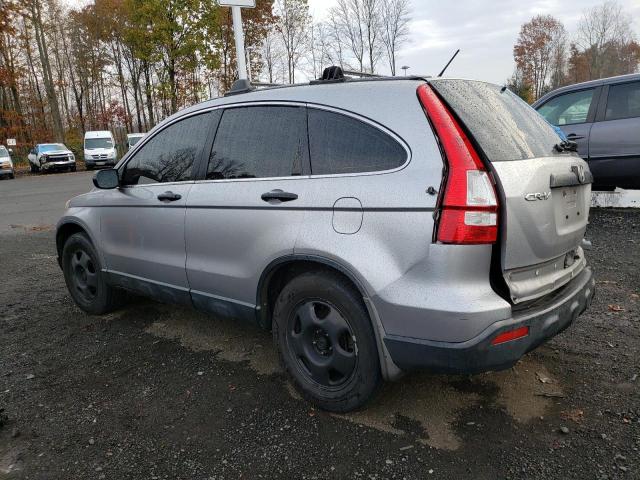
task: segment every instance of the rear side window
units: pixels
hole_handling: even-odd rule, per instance
[[[628,83],[610,86],[608,96],[605,116],[605,120],[611,120],[640,117],[640,82]]]
[[[405,150],[395,139],[378,129],[368,124],[348,116],[331,112],[315,109],[308,109],[310,155],[312,172],[317,175],[329,174],[359,173],[389,170],[402,166],[408,157]]]
[[[158,133],[140,148],[126,165],[122,178],[124,184],[128,185],[187,181],[193,179],[193,167],[202,152],[206,139],[210,132],[209,114],[202,114],[189,117],[174,123]]]
[[[521,160],[539,157],[562,155],[553,148],[561,140],[552,126],[530,106],[510,91],[497,85],[477,81],[444,79],[428,81],[444,99],[469,130],[489,160],[493,162]]]
[[[595,89],[589,89],[560,95],[550,100],[537,110],[550,123],[557,126],[587,123],[588,114],[593,100]]]
[[[272,106],[252,106],[225,109],[218,128],[209,161],[206,178],[211,180],[226,179],[282,177],[302,174],[304,166],[307,162],[308,152],[306,137],[306,116],[304,107]]]

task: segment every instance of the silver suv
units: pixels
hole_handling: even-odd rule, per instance
[[[212,100],[182,111],[157,126],[112,169],[98,172],[93,180],[97,189],[72,199],[57,229],[57,253],[70,293],[79,307],[90,314],[102,314],[120,306],[123,290],[131,290],[168,302],[187,304],[204,311],[253,322],[271,331],[283,363],[300,392],[323,409],[346,412],[366,403],[383,379],[396,379],[409,369],[470,373],[508,368],[526,353],[569,326],[590,305],[595,283],[581,247],[589,213],[591,175],[587,165],[541,116],[503,87],[469,80],[404,78],[314,82],[309,85],[257,90]]]

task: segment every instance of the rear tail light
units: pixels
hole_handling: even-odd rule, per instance
[[[495,189],[488,172],[468,137],[455,118],[428,84],[418,87],[418,97],[430,120],[443,148],[448,168],[444,194],[441,198],[441,208],[437,230],[437,240],[443,243],[456,244],[483,244],[496,242],[498,230],[498,204]]]

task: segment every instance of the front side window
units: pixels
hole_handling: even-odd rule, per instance
[[[126,165],[122,178],[123,184],[128,185],[173,182],[193,180],[194,176],[193,168],[195,163],[202,151],[207,137],[210,133],[209,114],[199,114],[176,122],[159,132],[138,150],[130,161]]]
[[[550,124],[557,126],[587,123],[588,114],[593,100],[595,89],[589,89],[560,95],[550,100],[537,110]]]
[[[368,124],[348,116],[332,112],[310,108],[308,112],[310,156],[313,175],[356,173],[390,170],[402,166],[408,157],[404,148],[395,140],[391,136]]]
[[[622,84],[610,86],[608,96],[605,116],[605,120],[613,120],[637,117],[640,117],[640,82],[633,82]]]
[[[305,109],[301,107],[277,106],[256,106],[229,108],[224,111],[216,135],[209,161],[206,178],[210,180],[253,178],[282,177],[301,175],[308,157],[306,139],[306,122]]]
[[[5,158],[9,157],[9,153],[7,149],[3,146],[0,146],[0,158]]]

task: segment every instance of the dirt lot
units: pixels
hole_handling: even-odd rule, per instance
[[[55,260],[52,232],[28,230],[0,236],[0,403],[0,478],[92,479],[351,478],[478,478],[640,478],[640,211],[593,211],[588,236],[595,246],[588,256],[597,270],[598,288],[592,309],[566,332],[531,354],[510,371],[467,377],[414,374],[386,387],[368,409],[348,416],[330,415],[313,409],[293,392],[277,365],[269,334],[235,322],[205,316],[183,309],[136,299],[116,314],[89,318],[72,304]]]

